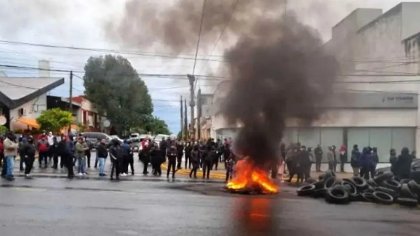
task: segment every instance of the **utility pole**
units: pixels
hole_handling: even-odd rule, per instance
[[[197,133],[198,139],[201,139],[201,124],[202,108],[202,104],[201,93],[201,89],[198,90],[197,101]]]
[[[180,100],[180,127],[181,139],[183,139],[185,135],[184,133],[183,126],[183,114],[184,116],[183,107],[183,100],[181,95]]]
[[[195,76],[193,75],[187,75],[188,79],[189,79],[190,87],[190,103],[191,125],[191,130],[190,132],[191,136],[189,136],[193,139],[195,139],[195,129],[194,112],[195,101],[194,98],[194,88]]]
[[[70,111],[72,115],[73,113],[72,105],[73,91],[73,73],[74,72],[70,71],[70,78],[69,76],[70,80],[69,93],[69,111]],[[68,130],[68,133],[72,132],[71,131],[71,123]]]
[[[184,99],[184,128],[183,126],[184,134],[186,139],[189,139],[188,130],[188,124],[187,111],[188,113],[187,109],[188,110],[187,106],[186,99]]]

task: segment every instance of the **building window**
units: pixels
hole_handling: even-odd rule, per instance
[[[21,108],[19,109],[18,110],[18,116],[20,117],[24,115],[24,110],[25,109]]]

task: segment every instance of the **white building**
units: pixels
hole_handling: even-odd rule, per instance
[[[413,150],[420,150],[420,110],[418,109],[420,84],[420,3],[402,3],[385,13],[378,9],[357,9],[332,28],[332,39],[325,44],[326,49],[336,56],[341,66],[343,75],[338,80],[334,86],[336,91],[343,95],[335,95],[326,106],[327,110],[319,120],[315,122],[309,127],[299,127],[292,119],[287,122],[288,127],[284,136],[284,142],[300,142],[305,145],[310,146],[321,144],[326,151],[327,146],[334,145],[338,147],[342,144],[346,144],[350,151],[354,143],[361,147],[367,146],[378,147],[380,162],[389,162],[389,149],[394,148],[399,152],[405,146]],[[212,132],[214,137],[234,137],[237,127],[228,126],[220,115],[214,114],[212,121]],[[222,101],[230,85],[225,82],[216,91],[214,103],[218,104]]]
[[[12,77],[0,77],[0,115],[3,116],[6,120],[5,126],[9,129],[15,131],[21,131],[34,128],[40,128],[35,119],[47,108],[47,93],[51,90],[65,83],[63,78],[46,78]]]

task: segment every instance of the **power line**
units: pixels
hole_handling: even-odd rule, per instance
[[[194,60],[206,61],[223,62],[227,62],[226,58],[218,59],[211,59],[199,58],[183,56],[167,54],[161,54],[149,53],[133,51],[123,51],[114,49],[94,48],[81,47],[71,46],[64,46],[60,45],[46,44],[27,42],[10,41],[6,40],[0,40],[0,43],[11,44],[31,46],[38,47],[50,48],[59,49],[64,49],[84,51],[90,51],[99,52],[114,53],[128,55],[132,55],[148,57],[156,57],[173,59]]]
[[[201,15],[201,20],[199,30],[197,43],[196,48],[195,54],[193,67],[192,74],[193,75],[195,74],[195,70],[196,66],[198,51],[199,51],[199,47],[201,39],[202,29],[204,19],[205,11],[206,4],[207,0],[203,0],[203,3]]]

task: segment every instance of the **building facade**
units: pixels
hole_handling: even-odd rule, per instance
[[[420,87],[420,23],[420,3],[401,3],[385,13],[378,9],[357,9],[332,28],[332,39],[323,46],[333,55],[335,55],[341,67],[342,74],[334,84],[334,93],[324,107],[325,111],[319,119],[307,127],[301,126],[292,119],[287,120],[287,127],[283,136],[286,143],[299,142],[307,146],[314,147],[319,144],[325,149],[329,146],[334,145],[338,147],[345,144],[350,152],[353,145],[357,144],[361,148],[369,146],[378,148],[380,162],[389,162],[389,150],[394,147],[399,153],[402,147],[407,147],[411,150],[420,150],[420,112],[418,108]],[[234,137],[240,127],[236,125],[228,125],[222,116],[215,114],[212,118],[212,135],[219,138]],[[224,82],[217,88],[214,100],[216,106],[221,103],[229,90],[229,84]]]

